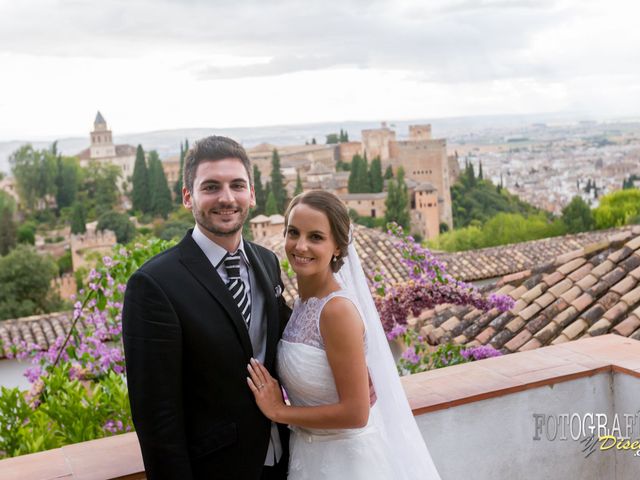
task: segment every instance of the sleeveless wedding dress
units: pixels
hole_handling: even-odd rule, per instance
[[[313,429],[293,427],[290,445],[289,480],[388,480],[394,478],[390,460],[388,446],[376,425],[380,422],[375,404],[371,407],[368,424],[364,428],[344,429]],[[277,365],[278,375],[292,405],[297,406],[316,406],[337,403],[339,399],[333,375],[326,354],[319,327],[320,314],[326,303],[331,299],[338,296],[348,298],[361,311],[356,301],[348,291],[340,290],[321,298],[309,298],[306,302],[296,299],[291,317],[278,346]],[[365,350],[367,347],[367,335],[365,330]]]

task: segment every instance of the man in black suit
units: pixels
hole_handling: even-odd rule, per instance
[[[273,373],[277,344],[290,312],[283,299],[279,262],[273,253],[242,238],[242,226],[255,202],[248,155],[239,144],[225,137],[212,136],[198,141],[186,155],[184,170],[183,204],[193,212],[196,223],[179,244],[146,262],[129,280],[124,300],[123,329],[127,376],[133,419],[141,447],[147,476],[150,480],[231,479],[286,479],[288,434],[286,428],[272,424],[258,409],[247,383],[247,365],[252,357],[258,359]]]

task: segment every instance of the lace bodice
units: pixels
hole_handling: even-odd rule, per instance
[[[324,343],[320,332],[319,323],[322,310],[328,301],[337,296],[344,297],[350,299],[359,310],[357,304],[350,293],[345,290],[338,290],[322,298],[312,297],[305,301],[298,298],[295,301],[292,314],[283,333],[282,339],[292,343],[301,343],[324,350]]]

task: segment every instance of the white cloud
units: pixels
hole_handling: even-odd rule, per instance
[[[640,31],[635,26],[640,8],[634,0],[538,0],[340,1],[182,1],[120,0],[101,2],[91,0],[20,2],[0,0],[0,139],[57,134],[85,134],[96,109],[102,109],[115,130],[130,131],[209,125],[228,126],[288,123],[341,119],[378,119],[588,109],[612,113],[639,105]]]

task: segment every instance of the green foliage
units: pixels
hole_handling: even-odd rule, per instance
[[[186,155],[189,149],[188,139],[185,138],[184,147],[181,141],[180,146],[180,164],[178,178],[175,183],[173,189],[176,204],[181,205],[182,203],[182,193],[183,175],[184,163]]]
[[[84,170],[83,194],[81,199],[85,204],[85,210],[87,212],[87,220],[95,219],[103,213],[110,211],[118,204],[119,198],[119,192],[117,183],[121,173],[120,168],[114,165],[107,165],[96,162],[91,162],[88,168]]]
[[[33,210],[40,207],[40,200],[56,195],[56,185],[57,163],[56,155],[50,150],[35,150],[29,143],[20,148],[10,156],[9,161],[13,175],[15,178],[18,192],[23,203],[28,210]]]
[[[266,202],[267,196],[265,189],[262,183],[261,172],[259,168],[254,163],[253,168],[253,177],[254,187],[256,202],[256,206],[254,210],[254,215],[264,214],[266,206]]]
[[[136,232],[135,227],[126,214],[111,211],[103,214],[99,217],[96,229],[99,231],[106,230],[110,230],[115,233],[118,243],[125,244],[132,240],[135,236]]]
[[[635,188],[634,186],[634,182],[639,181],[640,181],[640,175],[632,174],[627,178],[623,179],[623,182],[622,189],[630,189]]]
[[[340,143],[344,143],[349,142],[348,132],[346,130],[340,129],[339,140]]]
[[[167,181],[160,159],[156,151],[149,152],[149,158],[148,177],[150,192],[150,211],[153,215],[160,216],[166,219],[173,207],[170,190]]]
[[[136,152],[136,157],[132,179],[132,206],[135,211],[139,211],[145,213],[149,212],[151,207],[150,202],[150,195],[149,174],[144,151],[141,145],[138,145]]]
[[[272,164],[271,179],[270,183],[272,192],[276,202],[277,211],[274,213],[283,213],[286,200],[286,191],[285,191],[283,178],[281,170],[281,164],[279,155],[276,149],[274,149],[272,155]],[[268,199],[265,208],[266,210],[268,207]]]
[[[6,255],[11,250],[14,248],[17,242],[17,232],[16,225],[13,219],[12,209],[8,206],[4,207],[0,204],[0,256]]]
[[[339,142],[339,135],[335,133],[331,133],[331,134],[326,135],[326,144],[338,144]]]
[[[86,232],[86,216],[84,207],[83,203],[75,202],[73,206],[71,217],[71,233],[76,234],[82,234]]]
[[[371,193],[371,185],[369,177],[368,164],[366,157],[357,154],[352,158],[350,172],[348,183],[348,189],[349,193]]]
[[[485,180],[475,177],[473,165],[468,161],[457,183],[452,186],[451,191],[454,227],[459,228],[471,225],[473,221],[484,223],[497,214],[502,212],[513,213],[518,213],[525,216],[539,212],[537,208],[522,201],[516,196],[503,189],[496,188],[490,180]]]
[[[71,206],[75,201],[79,186],[80,176],[80,167],[77,158],[73,157],[64,157],[58,156],[56,163],[57,167],[56,182],[56,201],[58,209],[60,209]]]
[[[371,188],[371,192],[377,193],[383,191],[383,180],[381,164],[381,160],[379,155],[372,160],[370,167],[369,174],[369,181]]]
[[[31,221],[26,222],[18,226],[17,233],[17,239],[18,243],[31,245],[35,245],[35,241],[36,225]]]
[[[592,212],[588,204],[579,196],[575,196],[567,206],[562,211],[562,219],[567,229],[567,233],[576,233],[589,231],[594,229],[595,224]]]
[[[301,179],[300,174],[301,173],[297,172],[296,184],[295,188],[294,195],[295,196],[303,192],[303,187]]]
[[[399,166],[397,173],[397,178],[388,181],[387,196],[385,203],[386,210],[384,219],[386,223],[393,222],[397,223],[406,229],[410,227],[409,197],[408,190],[404,178],[404,169]]]
[[[550,221],[542,212],[528,217],[513,213],[499,213],[481,226],[478,221],[469,226],[441,234],[438,238],[427,243],[433,248],[448,251],[459,251],[483,248],[545,238],[566,234],[566,227],[561,219]]]
[[[58,267],[58,271],[59,275],[66,273],[72,273],[73,271],[72,258],[71,251],[66,251],[63,255],[56,260]]]
[[[16,318],[55,311],[61,306],[61,301],[57,293],[50,288],[51,279],[59,272],[56,264],[50,257],[39,255],[32,246],[20,245],[0,259],[0,320]]]
[[[640,213],[640,189],[627,189],[617,191],[603,196],[600,200],[600,204],[593,212],[596,228],[601,229],[616,227],[631,224]]]
[[[273,192],[274,191],[270,191],[268,195],[268,196],[265,209],[265,213],[268,217],[269,216],[280,213],[279,212],[275,196]]]
[[[187,230],[194,226],[194,219],[191,211],[185,208],[181,208],[172,212],[167,220],[156,225],[154,232],[157,237],[166,240],[179,240],[186,234]]]
[[[391,165],[388,165],[386,169],[384,175],[384,180],[389,180],[393,178],[394,177],[393,172]]]

